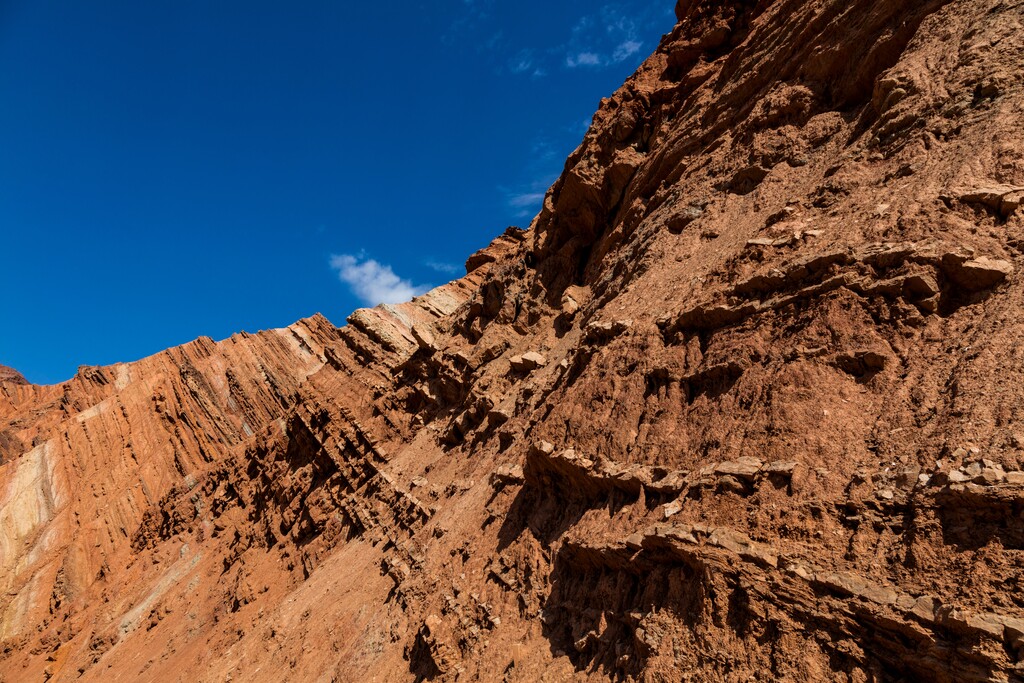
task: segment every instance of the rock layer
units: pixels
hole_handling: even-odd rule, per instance
[[[828,0],[686,1],[676,3],[677,24],[643,65],[600,109],[528,231],[510,229],[467,261],[467,275],[407,304],[358,311],[339,329],[318,315],[281,330],[194,342],[133,364],[82,369],[72,381],[48,388],[0,379],[0,631],[3,680],[625,680],[954,681],[1019,680],[1024,670],[1024,604],[1018,594],[1024,545],[1024,434],[1017,425],[1024,369],[1021,283],[1024,92],[1017,73],[1024,54],[1022,7],[998,0],[897,3]]]

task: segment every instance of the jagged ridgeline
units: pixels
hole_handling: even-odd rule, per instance
[[[1020,278],[1024,184],[1024,5],[996,0],[693,2],[676,3],[677,23],[634,75],[601,108],[528,230],[510,229],[467,261],[467,275],[407,304],[356,311],[340,329],[319,315],[280,330],[193,342],[132,364],[84,369],[63,385],[39,387],[0,367],[0,676],[5,680],[559,681],[563,680],[1008,681],[1024,677],[1024,424],[1024,293]]]

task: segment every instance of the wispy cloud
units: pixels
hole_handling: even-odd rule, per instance
[[[527,192],[511,195],[508,200],[508,204],[514,208],[523,209],[537,205],[543,200],[545,192]]]
[[[437,261],[432,259],[428,259],[424,263],[425,266],[437,272],[447,275],[456,275],[460,273],[462,269],[462,266],[452,263]]]
[[[383,303],[400,303],[422,294],[431,288],[427,285],[414,285],[410,280],[399,277],[390,266],[366,257],[363,252],[356,255],[343,254],[330,256],[330,267],[336,271],[340,281],[348,285],[352,292],[366,305],[373,306]]]
[[[638,53],[642,47],[642,42],[630,39],[624,41],[617,46],[613,52],[611,57],[614,62],[621,62]]]
[[[534,163],[542,165],[546,164],[561,157],[560,150],[556,149],[555,145],[551,140],[544,137],[538,137],[530,146],[531,153]]]
[[[529,48],[524,48],[515,53],[507,62],[506,66],[509,73],[516,75],[527,75],[536,78],[542,77],[547,75],[547,71],[543,64],[546,58],[543,52]]]
[[[659,29],[663,30],[671,26],[671,10],[663,8],[659,11],[652,9],[638,10],[620,3],[610,3],[599,7],[594,13],[580,18],[573,27],[568,40],[563,47],[566,67],[572,69],[583,67],[597,68],[606,67],[624,62],[640,54],[650,43],[644,41],[643,36],[649,36]]]
[[[632,60],[639,64],[638,56],[653,46],[655,36],[673,26],[673,9],[670,4],[655,4],[626,0],[610,0],[592,5],[589,13],[578,17],[575,22],[564,29],[568,31],[561,40],[544,44],[532,42],[530,34],[514,30],[514,24],[504,23],[509,13],[516,11],[496,0],[462,0],[453,21],[440,39],[448,45],[472,50],[492,60],[497,73],[529,78],[541,78],[558,69],[598,69],[609,68]]]
[[[574,139],[577,133],[570,126],[563,130],[542,132],[531,144],[529,160],[520,176],[528,180],[514,185],[500,186],[496,189],[504,196],[506,205],[517,219],[531,218],[540,211],[547,190],[558,176],[566,153],[566,132]]]
[[[603,63],[599,54],[592,52],[581,52],[574,55],[571,54],[566,57],[566,65],[570,68],[575,68],[581,66],[599,66]]]
[[[498,189],[505,194],[507,205],[512,209],[517,218],[528,218],[537,214],[541,208],[547,189],[555,180],[557,173],[543,175],[536,180],[524,186],[512,189],[504,187]]]

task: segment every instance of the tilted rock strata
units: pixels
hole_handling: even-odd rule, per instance
[[[6,366],[0,365],[0,384],[28,384],[27,380],[18,372],[12,368]]]
[[[1018,426],[1023,382],[1020,188],[1024,186],[1024,88],[1017,77],[1024,50],[1021,7],[995,0],[901,3],[829,0],[677,2],[678,23],[647,61],[601,108],[528,232],[511,229],[467,261],[468,275],[407,304],[357,311],[340,330],[318,316],[278,331],[196,342],[133,364],[85,370],[56,388],[1,383],[0,560],[5,566],[0,671],[7,679],[392,680],[1018,680],[1024,671],[1023,532],[1024,434]]]

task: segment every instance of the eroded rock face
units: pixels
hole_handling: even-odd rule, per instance
[[[12,368],[6,366],[0,365],[0,384],[6,383],[7,384],[27,384],[27,380],[18,372]]]
[[[1024,183],[1023,21],[1018,7],[992,0],[904,3],[826,0],[764,2],[688,0],[675,5],[679,21],[640,69],[601,108],[528,232],[510,229],[467,261],[468,275],[407,304],[357,311],[341,329],[318,316],[281,330],[194,342],[133,364],[83,370],[54,388],[0,380],[0,676],[13,680],[197,680],[615,680],[950,681],[1015,680],[1023,666],[1024,439],[1020,253],[1024,232],[1018,196]]]

